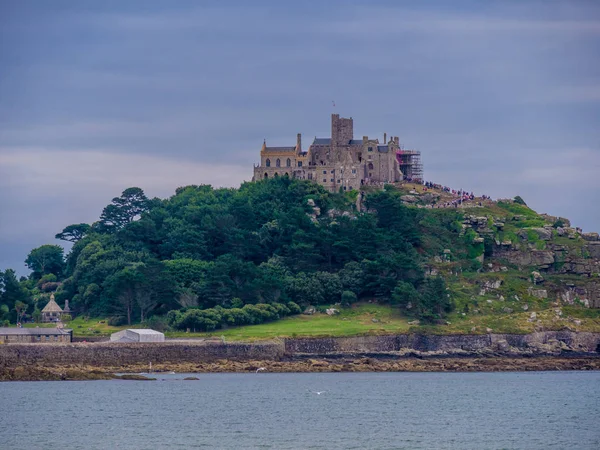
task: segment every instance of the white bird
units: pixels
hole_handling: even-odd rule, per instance
[[[322,395],[320,394],[327,392],[325,391],[318,391],[314,392],[318,395]]]
[[[261,367],[257,369],[256,372],[257,373],[260,371],[265,371],[267,370],[263,367]]]

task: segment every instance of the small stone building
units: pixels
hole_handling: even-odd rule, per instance
[[[0,344],[21,343],[49,343],[72,342],[72,329],[56,328],[16,328],[2,327],[0,330]]]
[[[56,303],[55,299],[54,294],[51,294],[50,300],[46,306],[42,310],[42,322],[55,322],[60,321],[61,316],[64,312],[62,308]]]
[[[164,342],[165,338],[163,333],[150,329],[127,329],[111,334],[110,341],[117,343],[147,343]]]

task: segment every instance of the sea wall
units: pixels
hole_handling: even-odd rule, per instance
[[[132,364],[191,363],[214,361],[221,359],[243,360],[278,360],[284,355],[284,347],[282,342],[253,343],[210,343],[178,341],[168,341],[164,343],[138,343],[134,344],[114,343],[27,344],[16,344],[0,345],[0,367],[14,367],[28,365],[62,365],[120,366]]]

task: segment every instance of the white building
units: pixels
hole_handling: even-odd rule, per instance
[[[164,342],[165,338],[163,333],[150,329],[127,329],[111,334],[110,342],[131,343],[147,343]]]

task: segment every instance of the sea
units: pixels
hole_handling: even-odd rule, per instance
[[[422,373],[323,373],[279,374],[262,372],[247,374],[154,374],[156,381],[0,382],[0,449],[6,449],[308,449],[600,449],[600,372]],[[183,380],[194,375],[198,380]]]

